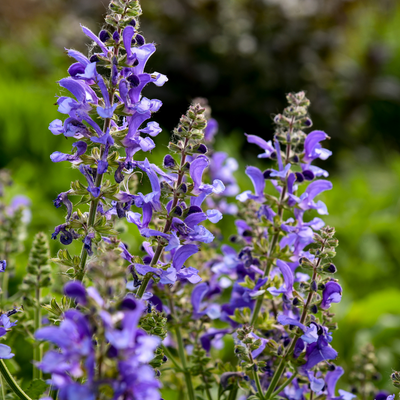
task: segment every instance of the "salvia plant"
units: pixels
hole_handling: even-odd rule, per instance
[[[21,232],[26,222],[27,200],[18,196],[9,206],[0,201],[2,303],[0,335],[7,341],[13,330],[26,336],[33,345],[32,383],[24,388],[14,379],[5,360],[14,357],[10,345],[0,344],[0,363],[2,398],[78,400],[161,400],[163,389],[171,389],[177,399],[235,400],[306,399],[349,400],[358,396],[372,399],[376,392],[373,381],[379,379],[373,348],[364,348],[355,360],[351,392],[335,388],[344,371],[336,362],[333,333],[337,328],[330,305],[341,301],[342,288],[335,276],[337,268],[333,262],[338,244],[333,227],[326,226],[322,218],[329,211],[318,195],[333,188],[326,171],[314,165],[314,160],[325,160],[332,154],[320,143],[330,138],[322,130],[307,132],[313,124],[308,113],[310,103],[304,92],[287,94],[288,107],[274,117],[275,133],[270,141],[249,133],[246,140],[259,152],[259,167],[248,166],[245,171],[254,188],[241,193],[233,173],[240,167],[235,159],[212,148],[218,126],[205,99],[195,99],[178,121],[163,158],[157,164],[149,160],[161,127],[153,118],[163,103],[145,96],[148,83],[161,87],[169,80],[160,72],[146,72],[147,62],[156,49],[155,43],[147,43],[139,27],[140,5],[137,0],[111,0],[104,27],[98,35],[82,25],[81,29],[91,42],[88,56],[70,48],[65,51],[72,60],[67,76],[58,82],[63,91],[56,103],[63,117],[50,123],[51,133],[73,139],[71,153],[53,152],[50,157],[54,163],[70,162],[76,179],[53,202],[60,212],[60,221],[50,238],[60,241],[62,248],[51,260],[47,234],[36,234],[19,291],[9,298],[7,286],[12,254],[21,250]],[[128,225],[141,236],[141,247],[129,247],[120,237]],[[236,232],[224,232],[217,225],[224,215],[235,220]],[[233,349],[230,363],[216,358],[223,347]],[[9,181],[8,173],[0,172],[0,195]],[[75,240],[82,248],[76,255],[67,247]],[[400,386],[399,373],[392,373],[393,384]]]

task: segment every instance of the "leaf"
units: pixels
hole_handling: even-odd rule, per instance
[[[46,389],[47,389],[48,385],[46,382],[41,379],[34,379],[29,386],[25,391],[27,395],[33,399],[39,399]]]

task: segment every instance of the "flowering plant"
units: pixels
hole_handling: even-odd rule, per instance
[[[0,371],[14,394],[21,399],[73,399],[159,400],[166,389],[180,390],[187,399],[307,399],[319,398],[348,400],[356,396],[341,389],[337,397],[335,386],[344,370],[334,364],[338,354],[333,345],[332,333],[337,327],[329,307],[341,301],[342,289],[334,275],[338,268],[332,263],[338,243],[334,228],[327,226],[319,216],[328,214],[326,205],[316,197],[332,188],[328,172],[312,164],[316,160],[325,160],[332,154],[320,144],[329,137],[322,131],[303,132],[313,126],[308,114],[309,101],[303,92],[288,94],[288,107],[274,118],[276,130],[270,142],[253,134],[245,134],[249,143],[261,149],[260,158],[265,170],[249,165],[245,171],[255,188],[241,193],[234,176],[239,164],[227,154],[213,150],[213,139],[219,128],[205,99],[196,99],[179,121],[161,164],[149,160],[161,127],[152,118],[162,105],[161,100],[144,97],[147,83],[163,86],[168,80],[161,72],[145,73],[147,62],[156,49],[154,43],[147,43],[139,29],[140,3],[136,0],[112,0],[105,21],[107,26],[97,35],[82,25],[82,32],[93,42],[88,56],[69,48],[66,53],[74,60],[59,85],[68,92],[57,98],[58,111],[66,117],[50,122],[51,133],[74,139],[71,153],[53,152],[50,157],[54,163],[69,162],[80,177],[54,199],[54,206],[66,211],[65,221],[55,227],[51,238],[68,247],[74,240],[81,244],[80,254],[72,255],[66,246],[52,260],[63,279],[53,280],[46,234],[37,234],[32,249],[26,275],[18,293],[23,295],[26,311],[16,329],[24,329],[34,340],[33,382],[26,391],[15,381],[3,359],[12,358],[11,347],[2,344],[0,350]],[[120,238],[128,223],[143,238],[140,248],[130,247]],[[218,229],[218,224],[225,214],[235,218],[236,232],[228,235]],[[1,337],[16,324],[8,318],[20,310],[13,309],[1,315]],[[218,351],[234,341],[233,363],[218,360]],[[0,266],[4,278],[8,255],[5,250]],[[3,297],[3,309],[10,304]]]

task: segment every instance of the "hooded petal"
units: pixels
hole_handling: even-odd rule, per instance
[[[209,163],[209,161],[207,157],[202,155],[200,155],[191,163],[189,171],[194,184],[193,194],[200,194],[199,189],[202,184],[202,178],[204,170],[208,167]]]
[[[340,285],[336,282],[332,281],[330,281],[325,285],[325,289],[323,291],[323,296],[321,306],[322,309],[329,309],[332,302],[333,303],[338,303],[341,301],[342,293],[342,289]]]
[[[188,258],[199,251],[198,246],[197,246],[193,244],[188,244],[182,246],[175,251],[173,258],[172,264],[178,272],[180,270]]]

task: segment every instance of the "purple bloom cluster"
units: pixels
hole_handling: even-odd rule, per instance
[[[59,350],[51,350],[46,353],[42,361],[37,365],[43,372],[51,374],[51,384],[59,390],[59,399],[64,400],[74,400],[78,398],[84,400],[91,400],[97,398],[100,388],[108,385],[114,394],[113,398],[158,400],[160,384],[156,378],[153,369],[147,364],[154,358],[154,351],[161,342],[158,338],[148,335],[138,327],[138,322],[145,309],[144,304],[132,297],[126,297],[121,304],[121,310],[112,314],[105,301],[94,287],[85,288],[81,283],[74,281],[65,285],[64,291],[67,296],[75,299],[82,306],[81,310],[71,309],[65,312],[63,320],[59,326],[47,326],[37,331],[35,335],[36,339],[49,341],[55,344]],[[99,354],[96,350],[95,338],[98,343],[103,343],[107,348],[107,357],[115,366],[112,370],[113,376],[101,373],[100,367]],[[85,376],[83,384],[78,379]],[[105,356],[100,353],[100,358]]]
[[[148,153],[156,147],[154,139],[162,130],[156,121],[147,122],[162,106],[161,100],[144,98],[142,92],[147,84],[163,85],[168,79],[158,72],[146,73],[144,68],[155,49],[154,43],[147,43],[139,30],[138,20],[141,10],[137,0],[120,1],[112,0],[106,26],[97,36],[86,27],[81,28],[98,50],[88,57],[70,48],[66,53],[75,60],[68,70],[69,76],[58,82],[70,95],[57,98],[58,110],[67,118],[51,122],[49,129],[54,134],[74,138],[71,153],[53,152],[52,162],[68,161],[82,176],[54,200],[54,207],[66,209],[66,220],[55,228],[52,238],[67,246],[75,239],[83,243],[80,256],[71,256],[67,250],[59,251],[56,262],[67,269],[66,275],[74,280],[64,285],[63,309],[54,299],[48,309],[58,316],[55,324],[39,329],[35,337],[55,344],[36,365],[51,376],[51,384],[60,400],[108,398],[112,399],[160,400],[159,367],[170,359],[172,367],[183,376],[189,400],[195,400],[198,390],[211,399],[213,385],[219,385],[219,395],[234,400],[240,387],[251,398],[270,400],[276,397],[301,400],[313,394],[331,399],[350,400],[354,395],[343,391],[336,397],[335,386],[344,369],[331,364],[338,354],[332,343],[332,331],[336,328],[330,306],[341,301],[342,288],[333,276],[337,268],[332,262],[337,244],[333,230],[319,217],[328,214],[327,206],[317,197],[332,188],[327,172],[313,164],[327,158],[332,154],[320,144],[329,137],[322,131],[303,132],[313,124],[307,114],[309,103],[303,92],[288,95],[289,107],[274,118],[276,129],[273,140],[267,141],[257,135],[246,135],[248,142],[261,148],[260,161],[268,163],[267,169],[249,165],[245,171],[254,188],[240,193],[234,174],[238,167],[237,161],[224,152],[214,150],[213,141],[219,127],[204,99],[194,101],[176,127],[161,165],[154,164],[151,156],[137,158],[140,151]],[[210,361],[211,349],[221,349],[228,334],[235,340],[235,354],[239,360],[237,368],[216,379]],[[140,256],[117,238],[124,219],[143,237]],[[228,236],[218,225],[225,214],[235,219],[236,234]],[[92,285],[86,288],[81,282],[88,276]],[[86,203],[90,210],[84,213],[77,207]],[[71,196],[81,196],[77,205],[70,200]],[[144,184],[139,191],[138,176]]]

